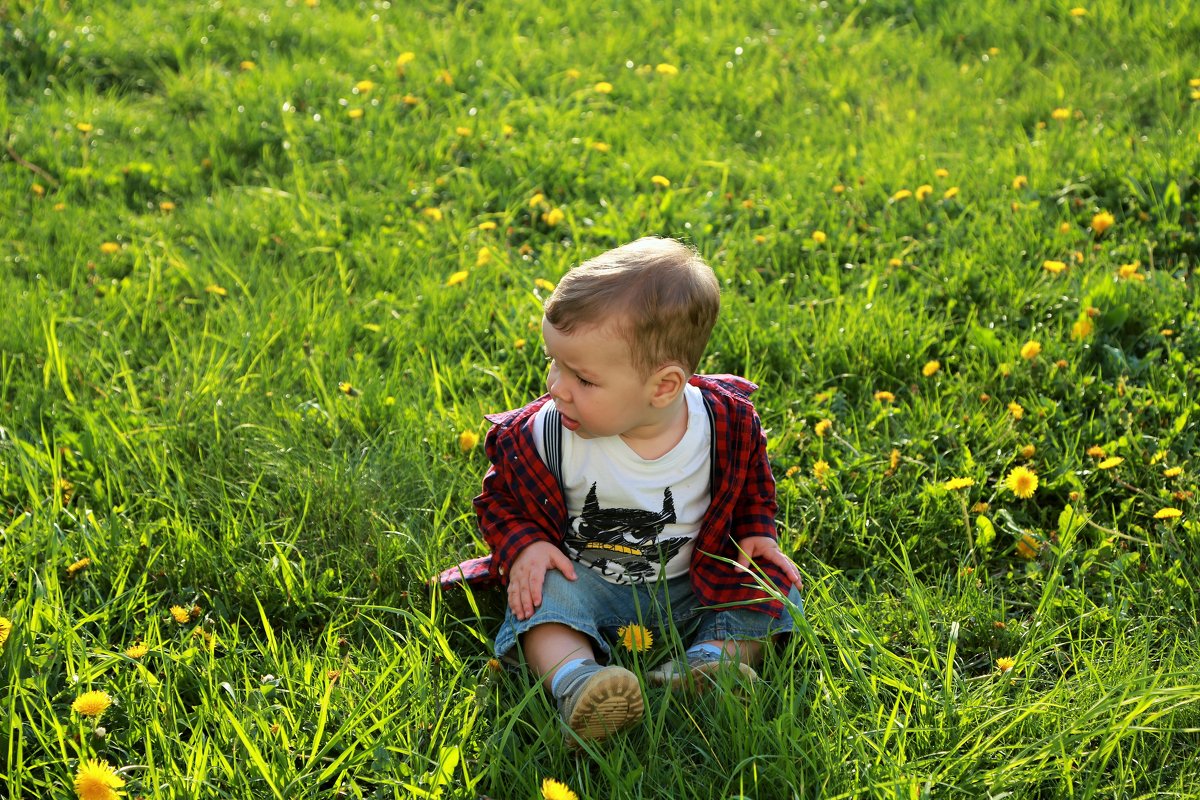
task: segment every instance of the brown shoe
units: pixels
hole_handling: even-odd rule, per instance
[[[579,676],[577,686],[564,686],[558,708],[566,726],[583,741],[598,741],[641,720],[644,708],[640,684],[636,676],[630,671],[618,666],[609,666]]]
[[[755,670],[747,664],[729,657],[725,657],[718,659],[697,659],[690,662],[671,661],[647,674],[647,679],[652,685],[669,687],[673,690],[693,691],[701,695],[715,684],[719,674],[727,670],[736,672],[741,682],[747,685],[753,684],[759,679]]]

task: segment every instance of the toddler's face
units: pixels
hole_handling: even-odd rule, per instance
[[[545,350],[549,363],[547,389],[562,416],[563,426],[586,438],[627,434],[653,421],[651,400],[654,390],[653,376],[644,375],[633,365],[628,344],[611,323],[577,328],[569,334],[555,328],[543,317],[542,326]]]

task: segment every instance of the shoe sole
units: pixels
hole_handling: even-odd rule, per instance
[[[625,670],[601,672],[585,686],[566,722],[568,726],[581,740],[598,741],[639,721],[643,717],[644,705],[639,682],[634,674]]]
[[[739,680],[751,684],[760,679],[757,672],[747,664],[740,662],[733,663],[713,661],[701,664],[681,674],[676,672],[668,677],[651,676],[651,681],[654,685],[667,686],[672,690],[680,690],[693,691],[697,694],[702,694],[717,684],[720,674],[727,670],[736,669]]]

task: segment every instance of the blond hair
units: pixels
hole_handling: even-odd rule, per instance
[[[578,327],[612,323],[629,344],[633,366],[647,375],[661,367],[675,362],[690,374],[695,371],[713,329],[720,308],[720,288],[714,272],[696,250],[673,239],[645,237],[598,255],[568,271],[544,305],[545,318],[556,329],[568,334]]]

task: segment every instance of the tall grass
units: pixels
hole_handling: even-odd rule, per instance
[[[1199,774],[1196,487],[1200,158],[1196,4],[1003,2],[560,4],[332,2],[155,4],[16,1],[0,8],[0,209],[4,267],[0,274],[0,615],[13,625],[0,653],[0,795],[68,797],[80,763],[96,757],[120,769],[130,797],[536,797],[546,776],[587,797],[1192,797]],[[694,243],[723,279],[723,313],[702,369],[751,377],[779,483],[781,539],[807,575],[797,634],[763,663],[763,683],[748,697],[730,688],[695,700],[648,688],[646,722],[600,747],[567,748],[550,702],[532,679],[488,667],[499,597],[428,588],[430,575],[483,549],[470,506],[487,463],[459,434],[485,432],[482,414],[521,404],[541,391],[540,306],[549,285],[580,259],[649,232]],[[95,688],[117,701],[97,720],[72,711],[72,701]],[[1020,500],[1004,480],[1019,465],[1039,475],[1037,492]],[[640,673],[671,652],[663,644],[629,663]]]

